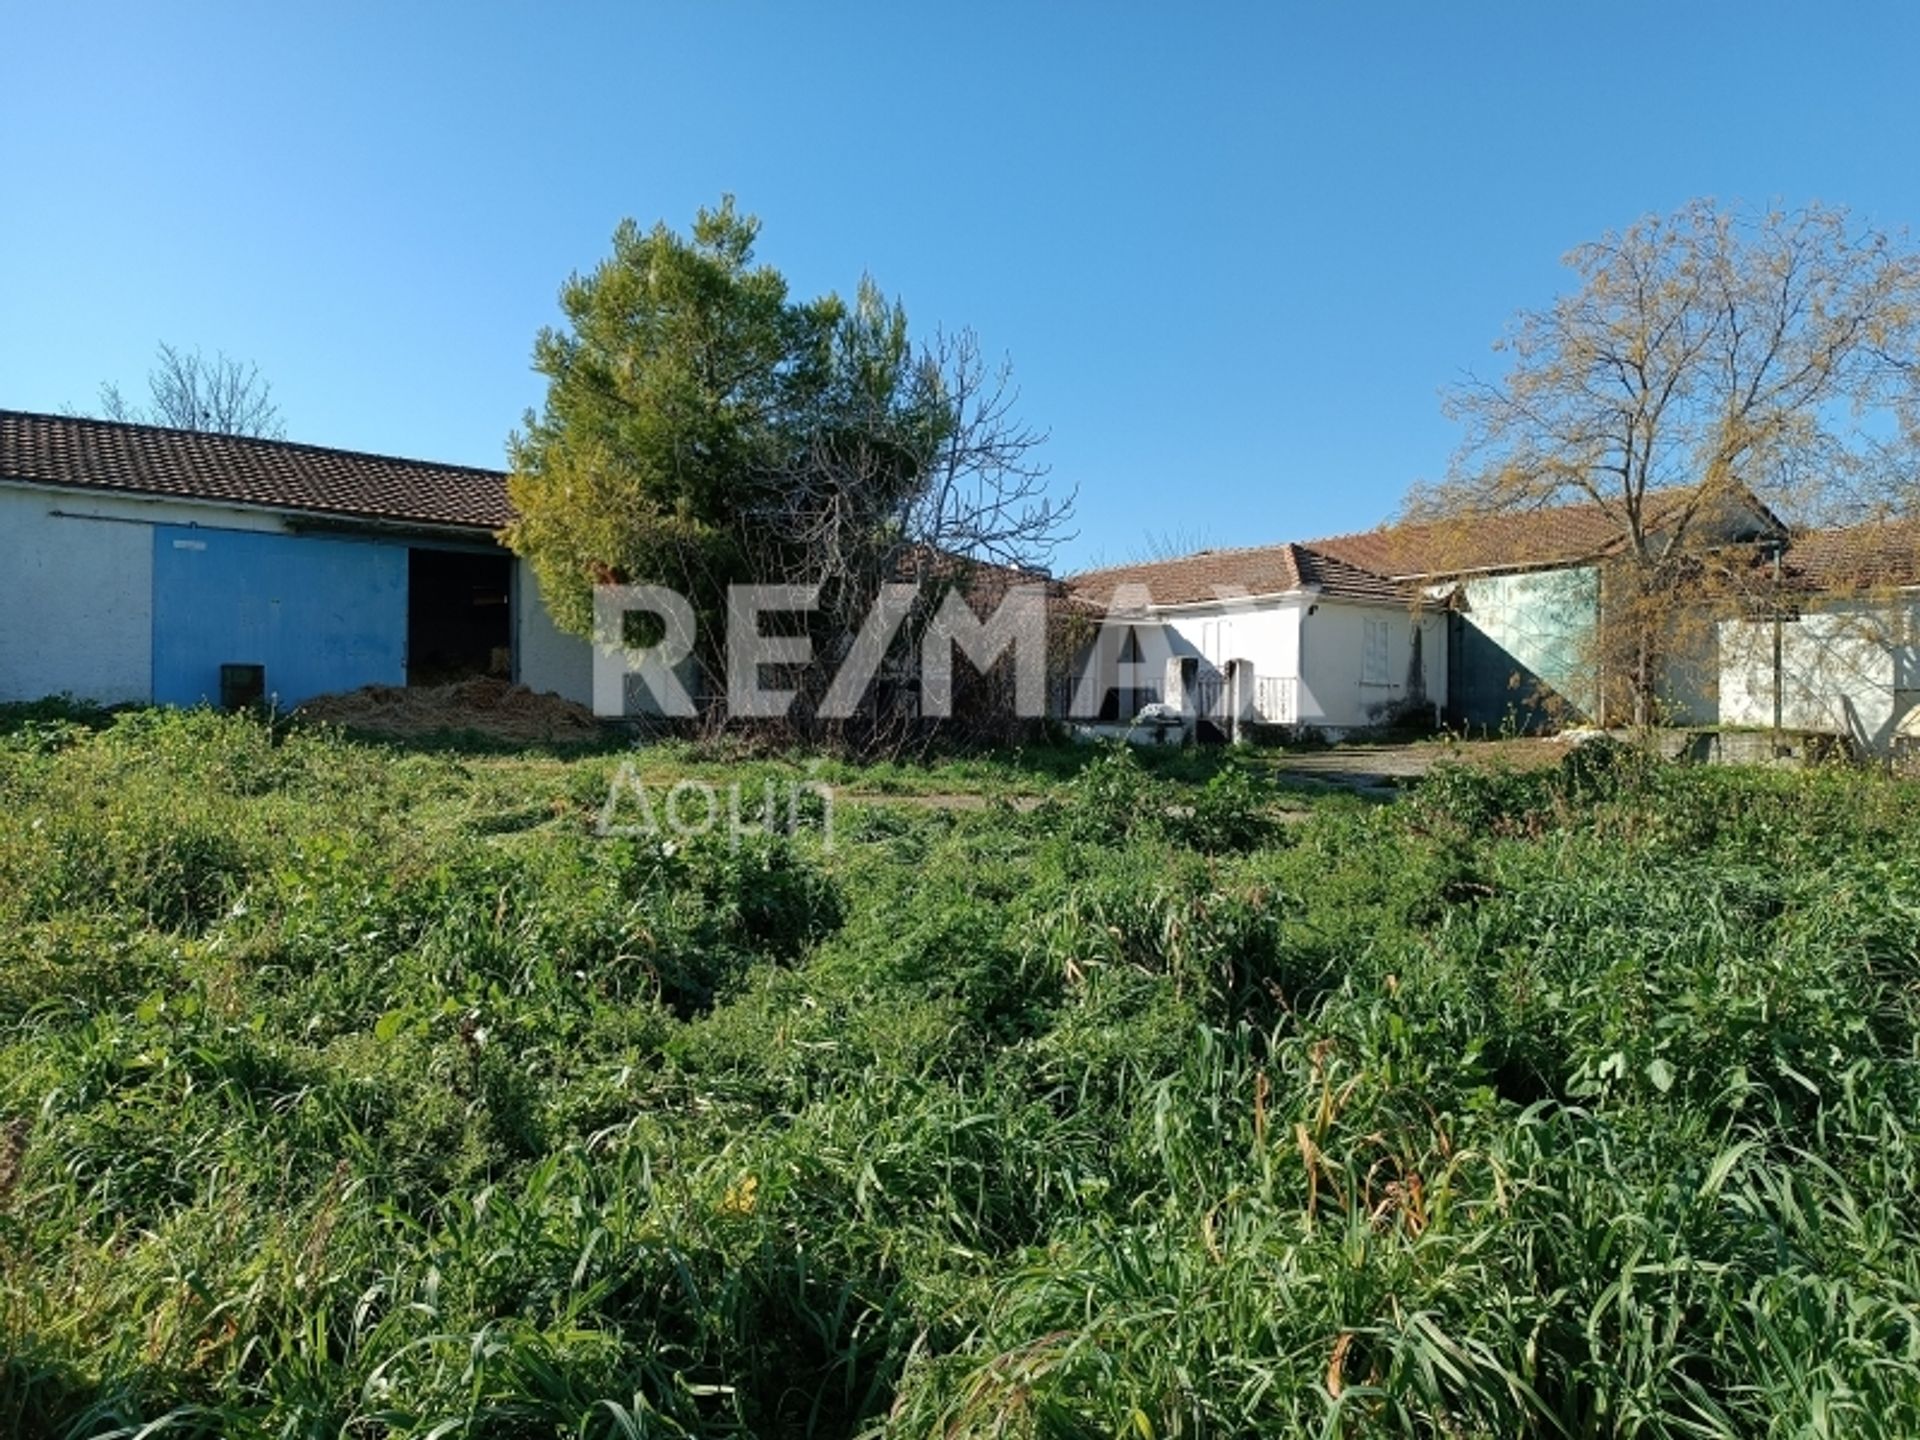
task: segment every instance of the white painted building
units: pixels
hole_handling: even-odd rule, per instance
[[[1812,532],[1785,549],[1775,612],[1721,621],[1716,628],[1718,721],[1725,727],[1817,732],[1846,737],[1857,753],[1882,754],[1920,742],[1920,529],[1896,523]]]
[[[199,434],[85,419],[0,411],[0,578],[8,603],[0,624],[0,703],[63,695],[101,703],[218,701],[221,665],[264,666],[265,691],[287,706],[323,691],[491,672],[586,704],[591,700],[590,647],[552,626],[529,568],[493,538],[508,517],[503,474],[256,439]]]
[[[1068,582],[1072,594],[1107,610],[1107,639],[1085,663],[1089,694],[1098,691],[1099,718],[1122,721],[1142,698],[1185,704],[1229,729],[1233,714],[1263,724],[1317,729],[1335,734],[1382,725],[1404,716],[1432,725],[1445,698],[1447,618],[1413,586],[1398,584],[1302,545],[1286,545],[1205,552],[1178,560],[1087,572]]]
[[[1594,718],[1593,634],[1605,607],[1605,564],[1620,544],[1620,530],[1596,507],[1580,506],[1488,518],[1470,525],[1407,525],[1299,544],[1205,551],[1177,559],[1089,572],[1068,581],[1070,593],[1108,611],[1111,653],[1089,657],[1088,672],[1108,682],[1105,714],[1116,721],[1143,698],[1214,705],[1261,721],[1345,733],[1424,709],[1468,730],[1541,729]],[[1693,523],[1710,527],[1713,545],[1753,568],[1747,601],[1782,611],[1685,626],[1684,652],[1663,656],[1662,693],[1674,723],[1749,728],[1781,728],[1844,736],[1863,754],[1920,745],[1920,524],[1793,532],[1748,495]],[[1782,556],[1777,582],[1770,579],[1774,551]],[[1131,673],[1116,662],[1137,654]]]
[[[1625,541],[1619,522],[1599,506],[1579,505],[1451,522],[1400,525],[1309,542],[1201,552],[1177,559],[1094,571],[1069,580],[1070,591],[1135,629],[1149,668],[1190,656],[1207,699],[1231,672],[1244,682],[1227,707],[1269,723],[1342,733],[1425,716],[1474,732],[1542,730],[1595,718],[1594,637],[1605,603],[1604,567]],[[1785,534],[1777,518],[1744,494],[1689,519],[1722,546],[1753,545]],[[1698,724],[1716,719],[1710,655],[1669,666],[1666,687]],[[1187,699],[1183,677],[1153,684],[1161,697]],[[1133,696],[1127,692],[1107,701],[1116,715]]]

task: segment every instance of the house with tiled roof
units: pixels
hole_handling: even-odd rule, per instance
[[[531,571],[495,539],[511,514],[502,472],[271,440],[15,411],[0,411],[0,564],[13,614],[0,628],[0,703],[63,694],[100,702],[203,703],[252,688],[286,707],[324,692],[496,674],[585,703],[591,699],[591,656],[586,643],[557,631],[543,610]]]
[[[552,625],[529,567],[496,539],[511,515],[503,472],[294,443],[0,410],[0,570],[12,605],[0,631],[0,703],[63,693],[100,702],[214,703],[254,689],[286,708],[320,693],[492,673],[587,704],[594,699],[592,648]],[[1201,551],[1175,559],[1092,570],[1060,582],[994,567],[966,567],[977,607],[1015,586],[1041,580],[1058,630],[1092,634],[1052,703],[1070,718],[1125,723],[1156,699],[1231,734],[1237,720],[1346,732],[1398,718],[1440,718],[1471,729],[1532,728],[1594,717],[1590,638],[1603,613],[1605,564],[1624,544],[1623,528],[1596,505],[1401,525],[1308,541]],[[1665,692],[1679,719],[1843,733],[1872,750],[1920,729],[1920,524],[1790,532],[1757,501],[1738,500],[1710,517],[1713,543],[1763,571],[1751,591],[1773,597],[1765,614],[1715,614],[1698,645],[1669,665]],[[1683,505],[1685,491],[1652,502]]]
[[[488,673],[613,714],[659,706],[610,655],[600,677],[609,693],[596,693],[594,647],[553,625],[531,568],[497,539],[513,516],[503,472],[273,440],[29,412],[0,411],[0,574],[9,584],[10,611],[0,626],[0,704],[63,694],[99,703],[215,704],[259,696],[287,709],[321,694],[378,686],[423,685]],[[1055,629],[1087,610],[1045,575],[913,549],[902,556],[901,581],[962,588],[975,608],[991,613],[1012,591],[1039,590]],[[689,660],[678,671],[689,689],[713,694]]]
[[[1114,633],[1103,673],[1115,678],[1107,709],[1118,713],[1137,694],[1189,703],[1195,694],[1233,717],[1339,733],[1422,716],[1474,730],[1534,730],[1591,717],[1595,707],[1589,643],[1603,604],[1601,566],[1625,544],[1624,526],[1599,505],[1575,505],[1457,520],[1394,524],[1366,532],[1274,545],[1205,550],[1174,559],[1091,571],[1068,580],[1070,593],[1110,608]],[[1751,544],[1784,534],[1782,525],[1755,499],[1721,505],[1706,521],[1716,544]],[[1713,684],[1676,665],[1671,679],[1677,705],[1709,719]],[[1653,497],[1655,517],[1684,503],[1686,491]]]
[[[1109,622],[1082,667],[1083,686],[1071,713],[1118,721],[1142,702],[1189,707],[1225,733],[1237,718],[1270,725],[1343,730],[1373,725],[1411,708],[1433,721],[1430,668],[1443,659],[1443,616],[1423,603],[1418,587],[1358,566],[1310,545],[1287,544],[1201,551],[1178,559],[1098,569],[1068,578],[1068,593],[1105,611]]]
[[[1724,726],[1845,736],[1857,752],[1878,753],[1920,745],[1920,521],[1878,520],[1841,527],[1803,531],[1778,548],[1756,551],[1749,591],[1763,601],[1750,614],[1723,617],[1714,625],[1713,648],[1717,674],[1715,719]]]

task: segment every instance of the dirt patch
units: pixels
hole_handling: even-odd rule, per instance
[[[451,684],[427,687],[370,686],[354,691],[315,697],[297,708],[299,718],[393,738],[418,738],[447,733],[473,733],[501,741],[516,743],[584,742],[600,738],[603,726],[590,709],[551,693],[538,693],[496,678],[478,677]]]
[[[1424,742],[1402,745],[1352,745],[1280,754],[1272,763],[1275,772],[1284,777],[1304,779],[1385,797],[1396,792],[1397,788],[1422,778],[1438,763],[1519,769],[1535,769],[1555,766],[1573,746],[1555,737],[1449,743]]]
[[[1463,742],[1451,748],[1442,747],[1442,756],[1465,763],[1525,770],[1549,768],[1555,766],[1577,746],[1575,741],[1562,735]]]

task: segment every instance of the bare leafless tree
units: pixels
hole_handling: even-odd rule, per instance
[[[1471,379],[1450,394],[1450,413],[1466,425],[1466,438],[1446,481],[1409,499],[1412,518],[1454,518],[1467,536],[1482,517],[1572,503],[1598,508],[1620,541],[1606,575],[1599,672],[1619,679],[1636,723],[1652,719],[1667,638],[1682,615],[1698,615],[1714,581],[1749,579],[1751,554],[1725,550],[1742,529],[1728,517],[1763,511],[1794,523],[1863,519],[1892,511],[1909,488],[1920,415],[1913,362],[1920,357],[1920,254],[1837,210],[1820,207],[1755,214],[1698,200],[1670,216],[1654,216],[1574,250],[1567,258],[1579,286],[1544,310],[1521,312],[1501,346],[1512,362],[1499,380]]]
[[[1019,569],[1045,569],[1060,545],[1073,537],[1068,528],[1075,496],[1056,494],[1048,484],[1049,469],[1035,457],[1046,436],[1016,419],[1018,392],[1012,383],[1010,361],[989,367],[971,330],[937,336],[919,360],[950,417],[917,467],[925,481],[912,492],[904,518],[907,539],[930,550]]]
[[[1211,543],[1202,531],[1195,527],[1185,525],[1145,532],[1122,560],[1116,564],[1144,564],[1181,559],[1212,548]],[[1093,564],[1087,568],[1100,568]]]
[[[285,428],[279,409],[272,399],[271,387],[254,364],[234,359],[219,351],[210,360],[197,348],[187,351],[162,342],[148,379],[150,403],[143,407],[130,402],[117,385],[107,381],[100,388],[100,411],[107,419],[213,433],[275,439],[284,438]]]
[[[742,544],[755,577],[819,587],[813,621],[818,665],[802,682],[802,692],[817,700],[889,585],[915,586],[919,598],[902,616],[888,652],[897,658],[913,655],[945,592],[957,587],[981,606],[991,606],[1013,583],[1046,581],[1046,567],[1070,532],[1074,495],[1055,490],[1037,453],[1047,437],[1019,420],[1010,365],[986,362],[974,333],[941,334],[900,363],[910,373],[897,385],[880,385],[821,419],[746,514]],[[883,702],[872,696],[861,723],[869,732],[853,742],[869,750],[898,748],[906,730],[886,728]]]

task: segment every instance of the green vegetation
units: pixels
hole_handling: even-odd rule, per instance
[[[803,811],[782,833],[672,843],[592,834],[619,756],[405,752],[203,714],[75,718],[47,709],[0,726],[0,1434],[294,1436],[1673,1435],[1920,1434],[1920,790],[1848,772],[1773,775],[1660,767],[1603,747],[1535,775],[1444,769],[1397,805],[1287,801],[1258,770],[1188,758],[1162,773],[1124,755],[1040,756],[828,777],[887,797]],[[806,767],[677,749],[636,757],[648,778],[791,778]]]

